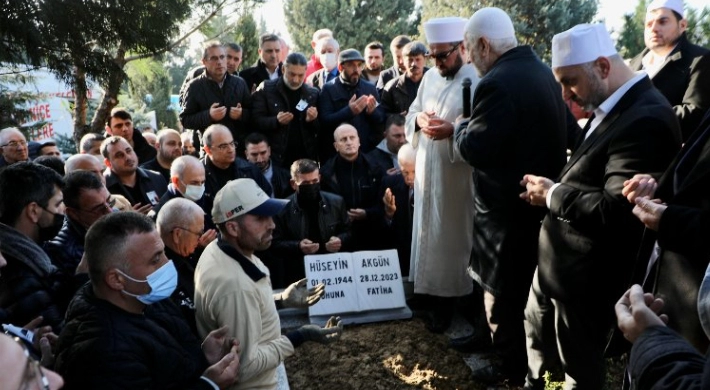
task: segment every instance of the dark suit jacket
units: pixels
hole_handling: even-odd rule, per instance
[[[627,91],[595,130],[577,149],[563,169],[557,181],[560,185],[552,192],[550,206],[541,228],[538,274],[543,293],[568,305],[585,305],[599,313],[600,324],[611,325],[613,318],[613,304],[627,288],[643,231],[643,225],[631,212],[632,206],[621,193],[625,181],[638,173],[649,173],[658,179],[680,148],[680,133],[677,120],[668,102],[653,86],[648,78],[644,77]],[[604,287],[599,289],[602,280]]]
[[[355,116],[349,107],[349,101],[354,96],[358,98],[364,95],[372,95],[379,101],[379,95],[371,83],[361,80],[354,86],[345,85],[339,77],[323,86],[318,102],[321,130],[319,142],[320,147],[319,154],[322,163],[335,154],[333,143],[333,133],[336,128],[343,123],[348,123],[356,128],[360,139],[361,151],[367,152],[373,149],[382,138],[382,133],[384,129],[385,115],[383,108],[380,104],[372,113],[368,114],[366,109]]]
[[[272,160],[272,177],[270,183],[273,189],[274,193],[274,198],[283,199],[294,193],[294,191],[290,184],[290,172],[286,169],[274,164]]]
[[[660,295],[666,303],[663,311],[669,315],[669,326],[679,332],[697,348],[704,352],[708,345],[708,339],[701,327],[697,312],[697,303],[698,291],[710,259],[710,246],[706,245],[710,233],[710,147],[710,113],[707,113],[698,130],[691,137],[660,180],[655,196],[668,205],[661,218],[658,233],[647,230],[642,249],[639,253],[639,271],[644,271],[656,239],[661,250],[655,267],[647,280],[646,289]],[[644,272],[636,272],[641,277]]]
[[[396,78],[400,76],[400,72],[398,67],[396,64],[391,67],[382,71],[376,85],[376,89],[379,95],[381,96],[384,89],[387,83],[391,80]]]
[[[307,109],[300,111],[296,110],[292,111],[297,102],[289,102],[283,78],[263,82],[253,95],[253,122],[255,126],[255,130],[264,134],[268,137],[271,148],[272,157],[280,166],[287,167],[296,159],[305,158],[317,160],[317,138],[319,123],[317,118],[310,122],[306,121]],[[309,107],[317,107],[318,90],[305,84],[300,87],[300,99],[307,102]],[[276,118],[279,112],[289,112],[294,113],[294,117],[288,125],[281,125]],[[299,142],[288,142],[295,140]]]
[[[251,67],[244,70],[240,72],[240,77],[243,78],[247,85],[248,90],[250,93],[256,89],[262,81],[269,80],[269,74],[265,64],[259,58],[256,63]],[[276,70],[280,79],[283,75],[281,68],[281,63],[279,63]]]
[[[395,175],[385,175],[382,180],[379,199],[383,199],[386,188],[390,189],[395,198],[396,211],[391,221],[387,220],[383,212],[383,226],[384,248],[396,248],[398,253],[401,275],[406,276],[409,274],[412,236],[413,208],[409,195],[409,187],[405,184],[403,174],[399,173]]]
[[[652,79],[653,84],[669,101],[673,107],[680,122],[684,141],[688,139],[693,131],[697,128],[706,111],[710,108],[710,54],[709,50],[699,46],[691,44],[684,33],[674,50],[669,54],[664,65]],[[642,70],[642,58],[648,53],[650,49],[645,49],[629,63],[633,70]]]
[[[159,203],[160,198],[167,190],[167,183],[161,174],[153,171],[141,168],[137,168],[136,175],[136,184],[140,186],[141,190],[141,199],[134,199],[121,182],[119,177],[108,167],[103,174],[106,182],[106,187],[111,194],[116,194],[124,196],[133,205],[140,203],[143,205],[152,204],[155,208]]]
[[[471,120],[456,132],[455,139],[464,158],[474,169],[475,200],[474,204],[475,232],[470,267],[483,288],[494,294],[498,294],[507,287],[524,286],[529,288],[537,261],[538,234],[545,209],[529,205],[518,197],[523,190],[519,182],[526,173],[555,178],[566,162],[567,129],[567,109],[557,84],[549,67],[542,63],[529,46],[520,46],[503,54],[478,84],[473,95],[474,99]]]
[[[416,97],[416,94],[410,97],[406,85],[406,75],[402,74],[396,78],[392,79],[385,85],[383,90],[379,91],[381,96],[381,103],[387,115],[398,114],[407,111]],[[428,68],[424,68],[424,73],[428,72]]]

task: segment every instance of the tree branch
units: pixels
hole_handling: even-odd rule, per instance
[[[222,0],[222,2],[209,14],[198,24],[178,39],[162,49],[146,53],[130,56],[125,58],[126,62],[152,57],[158,54],[160,54],[171,50],[179,45],[184,41],[191,35],[197,31],[202,27],[210,20],[220,11],[225,7],[229,0]]]

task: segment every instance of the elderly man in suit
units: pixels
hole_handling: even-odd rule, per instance
[[[472,115],[469,121],[459,126],[455,139],[462,156],[474,169],[474,237],[469,269],[471,275],[485,290],[485,307],[494,349],[501,360],[499,374],[515,383],[523,382],[527,368],[523,314],[537,259],[539,230],[544,211],[520,199],[520,177],[527,172],[550,177],[559,173],[566,161],[568,119],[572,122],[552,72],[537,56],[530,46],[518,46],[512,21],[502,9],[491,7],[478,10],[468,21],[465,32],[467,49],[470,59],[482,77],[474,92]],[[487,369],[474,374],[480,379],[492,381],[496,379]],[[515,94],[505,93],[512,90],[520,91]]]
[[[602,24],[582,24],[554,36],[552,43],[553,53],[552,66],[555,77],[562,87],[564,97],[572,99],[586,110],[595,112],[585,127],[578,147],[555,180],[540,176],[525,175],[520,183],[527,188],[520,196],[534,205],[548,208],[540,232],[538,265],[525,311],[528,361],[527,389],[540,389],[544,388],[545,350],[556,344],[566,376],[566,388],[600,389],[604,382],[604,351],[607,336],[614,322],[614,303],[627,287],[644,227],[631,213],[632,207],[621,192],[625,181],[642,172],[659,177],[679,149],[680,137],[678,122],[667,100],[653,86],[647,75],[634,73],[616,52],[612,40]],[[556,335],[556,340],[547,339],[552,334]]]

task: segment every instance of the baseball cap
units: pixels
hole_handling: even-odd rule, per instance
[[[256,183],[253,179],[245,178],[230,181],[219,191],[215,197],[212,212],[212,218],[215,224],[219,224],[245,214],[250,214],[262,216],[273,216],[277,214],[287,205],[290,200],[270,198]]]

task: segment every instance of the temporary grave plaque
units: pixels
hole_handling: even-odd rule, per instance
[[[346,252],[318,255],[309,255],[304,258],[306,276],[309,281],[309,288],[321,283],[325,284],[325,294],[319,302],[309,308],[309,314],[314,323],[324,323],[330,315],[340,315],[346,323],[359,323],[411,317],[411,312],[406,306],[402,279],[396,250],[384,250],[382,251],[363,251],[351,253]]]

